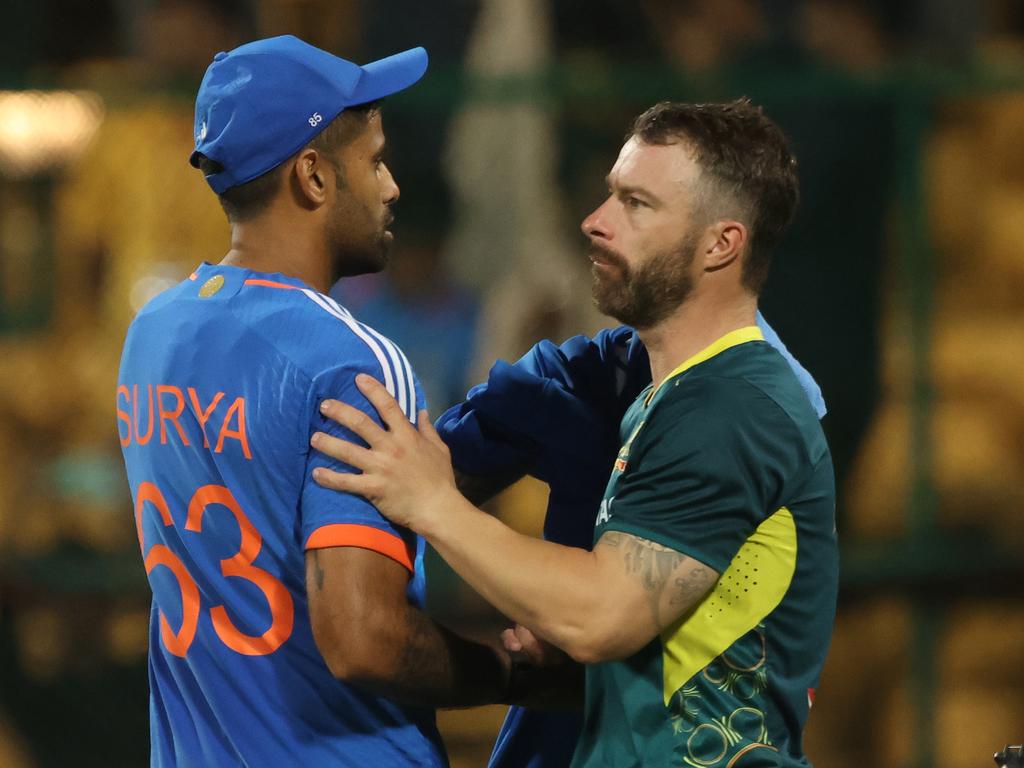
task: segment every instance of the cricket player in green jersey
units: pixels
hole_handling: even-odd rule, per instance
[[[597,518],[592,552],[518,535],[472,505],[457,492],[447,450],[423,412],[415,428],[380,384],[365,376],[356,382],[380,413],[386,429],[339,401],[326,401],[323,412],[359,435],[365,446],[314,434],[313,445],[362,473],[315,472],[316,481],[328,487],[365,496],[389,518],[422,534],[466,581],[518,625],[504,634],[505,646],[539,664],[555,662],[554,646],[587,665],[584,729],[573,759],[573,768],[647,766],[746,768],[808,766],[801,738],[829,642],[837,595],[838,567],[831,457],[816,415],[784,358],[767,344],[755,323],[757,298],[767,276],[771,252],[794,216],[798,195],[796,163],[781,132],[758,108],[743,100],[725,104],[660,103],[638,117],[608,177],[609,196],[581,225],[590,243],[594,298],[602,311],[635,328],[649,351],[652,380],[622,419],[619,450]]]

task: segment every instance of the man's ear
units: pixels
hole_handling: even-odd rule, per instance
[[[725,220],[717,222],[708,228],[707,234],[711,245],[703,252],[704,264],[704,269],[708,271],[716,271],[724,268],[737,261],[747,245],[749,234],[746,226],[741,222],[733,220]]]
[[[305,147],[296,157],[292,165],[295,187],[300,203],[312,209],[318,208],[326,202],[329,179],[328,175],[333,172],[333,168],[326,158],[318,151],[310,147]]]

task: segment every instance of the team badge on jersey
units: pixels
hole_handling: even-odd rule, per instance
[[[222,275],[218,274],[207,280],[201,287],[198,294],[202,298],[209,298],[219,292],[224,285],[225,279]]]
[[[629,438],[621,447],[614,465],[614,470],[618,472],[624,472],[628,465],[628,458],[630,449],[632,444],[645,423],[645,421],[641,421],[635,428]]]

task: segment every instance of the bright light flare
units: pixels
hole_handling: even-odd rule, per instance
[[[80,155],[87,147],[102,121],[104,112],[103,103],[98,94],[86,91],[0,91],[0,175],[10,178],[25,177],[62,167]]]

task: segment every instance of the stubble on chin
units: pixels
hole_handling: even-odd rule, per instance
[[[329,233],[328,244],[335,280],[367,274],[380,273],[388,263],[390,245],[384,231],[380,231],[373,238],[365,238],[362,243],[354,242],[352,238],[343,237],[337,232]]]
[[[694,285],[688,270],[695,256],[695,241],[685,237],[676,248],[656,255],[634,270],[619,262],[613,262],[619,267],[617,277],[613,278],[594,267],[592,290],[594,301],[599,311],[627,325],[643,330],[654,326],[666,318],[687,299]]]
[[[591,287],[592,299],[598,311],[605,315],[624,323],[629,323],[621,318],[623,314],[628,314],[629,301],[628,296],[629,288],[627,275],[623,271],[619,273],[618,279],[612,279],[606,275],[602,275],[598,267],[592,267],[592,283]]]
[[[388,261],[386,251],[376,249],[359,253],[349,250],[339,253],[335,252],[334,263],[335,280],[362,275],[380,273],[385,267]]]
[[[592,241],[588,249],[588,256],[593,263],[591,267],[592,284],[591,291],[594,304],[601,313],[621,321],[620,314],[628,308],[630,288],[630,270],[628,265],[619,254]]]

